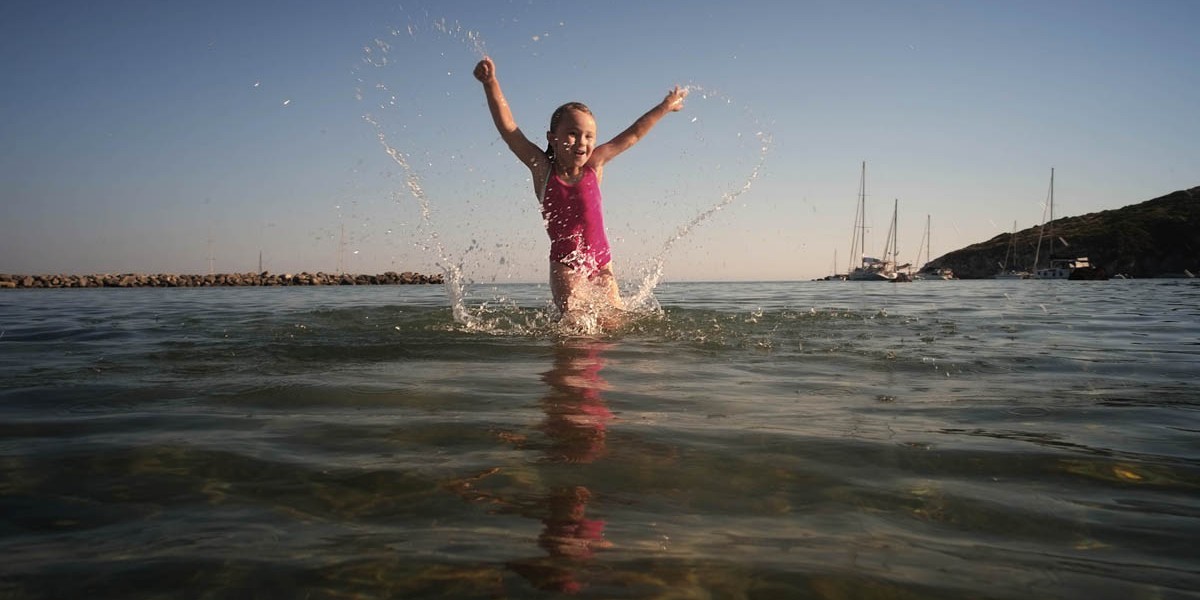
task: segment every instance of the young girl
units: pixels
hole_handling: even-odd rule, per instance
[[[494,124],[510,150],[530,169],[535,192],[541,203],[543,217],[550,240],[550,285],[556,306],[564,318],[579,311],[596,312],[595,308],[624,308],[610,260],[610,251],[603,223],[599,188],[605,164],[638,142],[665,115],[682,109],[687,90],[676,87],[657,105],[607,143],[596,146],[596,123],[590,110],[582,103],[574,102],[562,105],[553,113],[546,136],[549,146],[544,150],[529,140],[517,126],[497,80],[493,61],[486,57],[475,66],[474,75],[483,85]]]

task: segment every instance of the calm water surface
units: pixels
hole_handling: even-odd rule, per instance
[[[835,282],[664,284],[655,292],[663,311],[638,317],[625,330],[590,339],[556,332],[545,317],[548,289],[531,285],[473,289],[466,303],[475,324],[457,325],[441,287],[8,290],[0,296],[0,598],[252,597],[277,598],[535,598],[571,594],[587,598],[1186,598],[1200,591],[1200,286],[1190,280],[1090,282],[920,282],[904,285]]]

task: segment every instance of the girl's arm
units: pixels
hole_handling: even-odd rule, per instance
[[[634,122],[631,126],[608,142],[596,148],[593,153],[591,160],[594,167],[599,168],[616,156],[632,147],[652,129],[662,117],[671,112],[682,110],[684,99],[687,95],[687,90],[676,86],[661,102]]]
[[[483,85],[490,112],[496,127],[501,137],[517,158],[537,175],[537,168],[546,168],[545,154],[540,148],[528,139],[518,127],[496,77],[494,62],[486,56],[474,69],[474,75]]]

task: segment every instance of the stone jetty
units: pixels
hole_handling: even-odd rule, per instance
[[[127,273],[123,274],[55,275],[34,275],[0,274],[0,289],[33,288],[92,288],[105,287],[128,288],[153,287],[240,287],[265,286],[385,285],[440,284],[444,282],[443,274],[429,275],[407,272],[398,273],[391,271],[375,275],[360,274],[306,273],[308,272],[280,274],[265,272],[259,273],[183,274],[145,274]]]

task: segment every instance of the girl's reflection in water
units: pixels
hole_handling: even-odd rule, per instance
[[[566,470],[543,473],[549,479],[561,482],[566,477],[567,485],[552,485],[536,493],[536,500],[531,502],[527,493],[508,494],[498,491],[482,491],[489,486],[483,482],[502,471],[496,468],[450,483],[447,487],[467,500],[495,505],[498,513],[516,513],[540,520],[543,526],[536,543],[548,556],[510,561],[507,566],[539,589],[566,592],[577,592],[585,586],[579,579],[579,572],[597,551],[612,546],[603,536],[606,521],[587,517],[587,512],[594,493],[580,482],[585,475],[572,467],[601,460],[606,454],[607,427],[613,416],[600,393],[609,387],[600,374],[605,363],[603,353],[611,344],[594,341],[573,341],[556,344],[553,367],[541,376],[550,389],[540,402],[545,416],[538,429],[547,436],[540,462],[563,465]],[[524,448],[535,447],[519,435],[502,433],[502,437]]]
[[[571,344],[557,346],[553,368],[541,377],[550,387],[550,393],[541,401],[546,417],[541,428],[551,441],[547,454],[547,459],[579,463],[590,463],[602,457],[606,450],[606,425],[614,417],[601,396],[601,391],[608,389],[607,382],[599,376],[605,362],[601,353],[611,345],[596,342]]]
[[[547,461],[585,464],[601,459],[606,453],[607,426],[613,416],[600,394],[609,387],[600,374],[605,362],[602,353],[611,345],[594,341],[557,344],[553,367],[541,377],[551,389],[541,402],[546,417],[540,426],[550,443],[546,451]],[[510,567],[539,588],[573,592],[582,588],[573,567],[591,558],[596,550],[612,546],[603,536],[605,521],[587,518],[587,509],[593,493],[584,484],[553,487],[546,498],[545,513],[541,518],[543,528],[537,544],[549,554],[548,559],[510,563]]]

